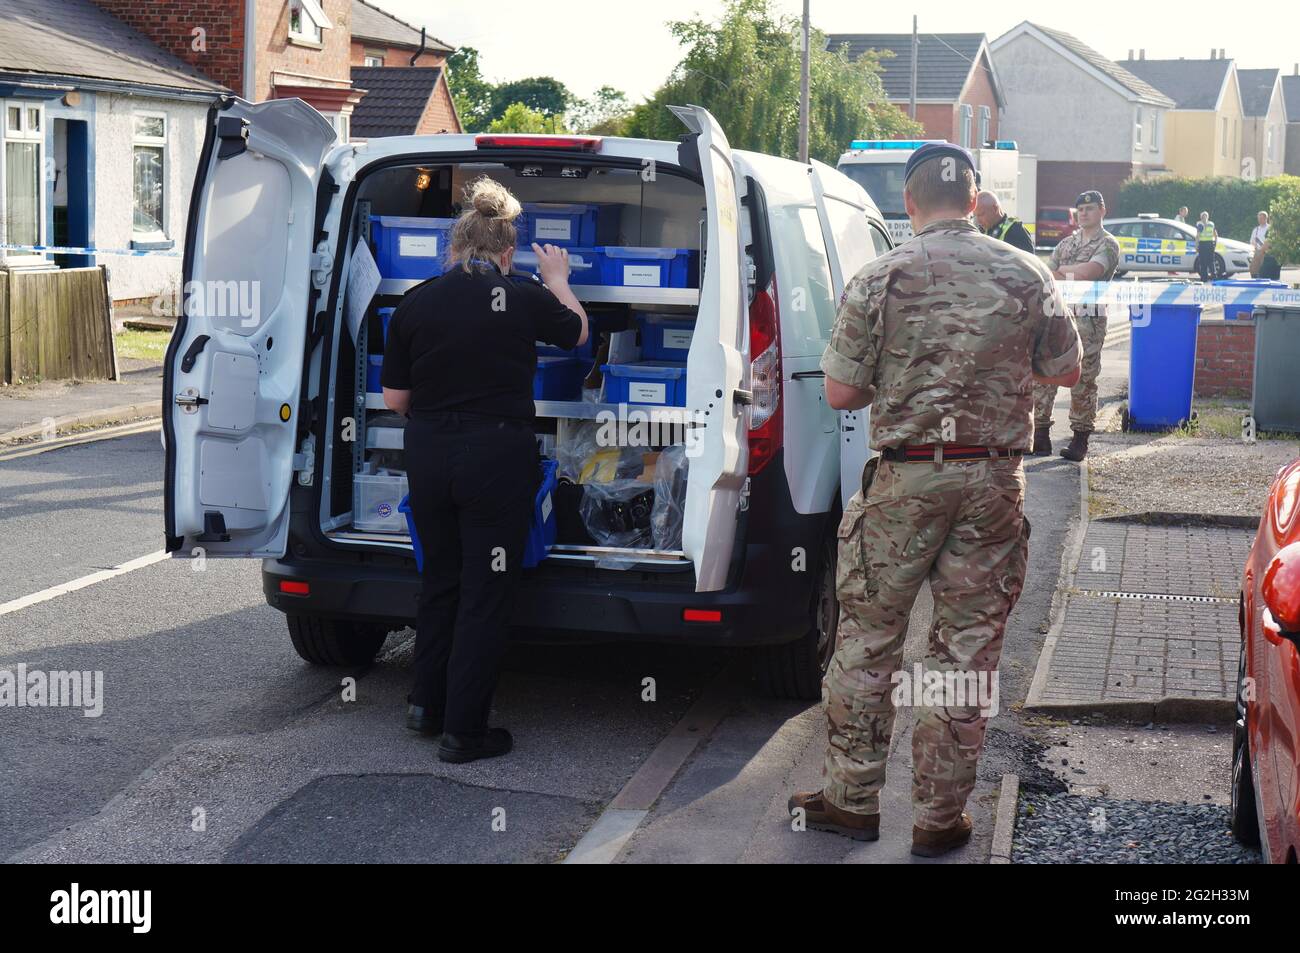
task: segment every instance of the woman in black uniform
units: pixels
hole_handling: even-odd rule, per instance
[[[509,731],[486,724],[506,641],[506,629],[540,475],[534,429],[533,379],[536,367],[535,340],[568,349],[584,344],[588,334],[586,313],[568,286],[568,258],[565,249],[534,245],[542,277],[511,274],[520,204],[504,186],[483,176],[466,187],[462,213],[451,232],[448,267],[442,276],[410,290],[392,316],[384,353],[382,384],[387,407],[408,416],[404,442],[412,513],[424,551],[423,586],[418,608],[414,687],[409,699],[408,728],[440,737],[439,759],[462,762],[506,754],[513,744]]]

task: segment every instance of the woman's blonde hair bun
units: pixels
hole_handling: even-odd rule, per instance
[[[464,190],[462,204],[463,210],[452,229],[450,239],[449,263],[458,263],[468,272],[472,260],[494,260],[515,245],[517,236],[514,220],[522,213],[521,205],[506,186],[484,175],[468,183]]]
[[[464,204],[472,208],[480,215],[488,219],[503,219],[513,221],[522,211],[520,203],[504,185],[486,176],[481,176],[468,184],[466,188]]]

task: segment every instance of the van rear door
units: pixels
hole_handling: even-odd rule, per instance
[[[683,528],[683,552],[694,562],[698,591],[716,591],[725,586],[735,541],[740,501],[748,470],[746,366],[748,352],[745,279],[741,266],[743,253],[736,177],[730,146],[717,121],[702,106],[670,107],[692,134],[704,183],[706,209],[698,316],[687,366],[687,405],[690,416],[687,439],[688,475]]]
[[[863,266],[877,256],[868,214],[866,193],[855,183],[823,163],[813,160],[811,177],[826,246],[829,251],[833,289],[837,302],[841,300],[845,287]],[[840,411],[840,481],[842,505],[846,504],[860,486],[863,466],[874,453],[869,446],[870,407],[855,411]]]
[[[329,252],[327,243],[315,249],[314,220],[322,163],[336,136],[330,122],[301,100],[275,100],[253,105],[232,97],[209,110],[207,134],[193,188],[183,270],[183,308],[164,366],[165,520],[167,550],[216,556],[281,557],[285,552],[289,514],[288,505],[307,329],[313,255],[321,267]]]

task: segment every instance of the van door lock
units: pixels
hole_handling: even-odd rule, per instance
[[[175,395],[174,402],[185,414],[193,414],[197,412],[200,406],[208,404],[208,399],[201,397],[196,388],[187,387]]]

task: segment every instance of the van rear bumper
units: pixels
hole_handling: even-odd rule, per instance
[[[767,572],[779,554],[766,546],[749,546],[745,554],[743,578],[739,584],[717,592],[695,593],[692,571],[644,573],[542,566],[525,574],[517,592],[511,624],[536,631],[545,640],[594,642],[619,640],[741,646],[784,643],[795,640],[810,631],[813,573]],[[385,622],[395,628],[414,624],[421,580],[413,566],[344,564],[287,558],[263,563],[263,588],[268,604],[286,613]],[[686,609],[719,610],[721,622],[687,622],[682,615]],[[281,591],[284,583],[307,583],[307,595]],[[789,564],[788,546],[780,551]]]

